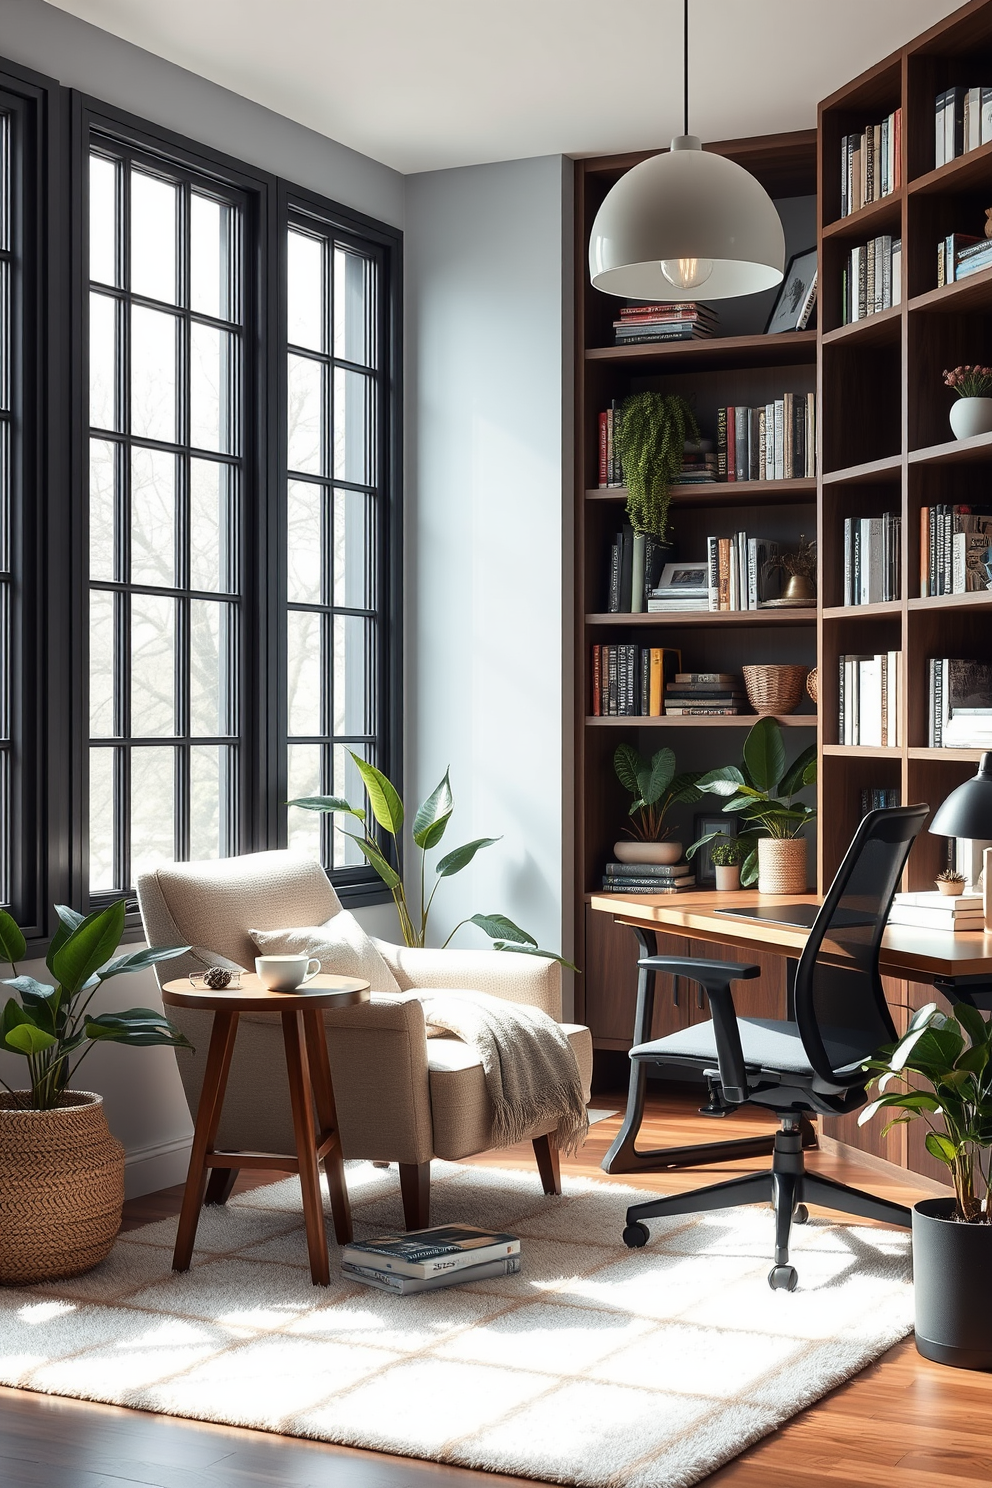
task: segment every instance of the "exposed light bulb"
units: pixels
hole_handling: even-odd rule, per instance
[[[702,258],[680,258],[660,261],[660,268],[666,280],[674,287],[680,289],[696,288],[710,278],[714,265],[713,260]]]

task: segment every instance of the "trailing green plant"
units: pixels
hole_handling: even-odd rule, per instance
[[[698,442],[700,435],[695,415],[686,399],[677,393],[664,394],[654,391],[642,391],[628,396],[616,412],[613,431],[614,451],[619,458],[627,491],[627,514],[635,532],[650,534],[662,542],[666,535],[671,488],[681,470],[686,441]]]
[[[859,1113],[858,1126],[866,1124],[882,1108],[901,1111],[885,1124],[882,1135],[898,1125],[921,1119],[928,1128],[924,1143],[931,1155],[948,1167],[955,1192],[957,1221],[992,1224],[992,1024],[968,1004],[955,1004],[953,1018],[941,1012],[933,1002],[914,1012],[904,1037],[896,1044],[884,1047],[865,1067],[876,1072],[871,1084],[876,1086],[880,1094]]]
[[[702,798],[698,786],[699,772],[676,773],[676,756],[670,748],[661,748],[647,762],[630,744],[620,744],[614,753],[614,768],[620,783],[634,796],[628,812],[632,823],[623,830],[636,839],[647,842],[663,841],[671,830],[664,824],[667,813],[674,802],[691,803]]]
[[[739,816],[738,839],[745,854],[742,864],[741,881],[744,887],[754,883],[758,878],[757,843],[762,836],[783,839],[797,837],[816,817],[816,808],[794,798],[816,782],[816,749],[811,744],[787,767],[783,731],[774,717],[763,717],[756,722],[747,735],[740,766],[724,766],[699,777],[698,790],[727,798],[722,811]],[[689,847],[686,855],[690,858],[705,844],[723,835],[711,831]]]
[[[724,836],[715,841],[711,849],[711,858],[714,865],[723,867],[736,866],[742,865],[747,854],[745,844],[737,837]]]
[[[342,797],[317,796],[294,799],[287,804],[319,812],[351,815],[361,827],[361,834],[344,832],[355,843],[392,894],[405,945],[412,948],[426,947],[430,913],[440,884],[468,866],[479,851],[498,842],[498,838],[481,837],[450,851],[434,864],[435,883],[427,892],[427,853],[440,844],[454,809],[448,772],[414,815],[412,838],[421,855],[414,875],[418,885],[418,901],[412,909],[404,872],[405,857],[402,836],[406,811],[398,791],[385,774],[353,752],[349,752],[365,786],[371,817],[364,807],[353,805]],[[494,949],[547,957],[573,969],[578,969],[555,953],[539,948],[536,940],[502,913],[475,914],[460,921],[443,942],[446,948],[458,930],[468,923],[477,926],[494,942]],[[387,857],[372,824],[377,824],[392,840],[392,853]]]
[[[16,962],[27,956],[24,936],[10,914],[0,909],[0,955],[10,963],[13,976],[2,983],[16,991],[0,1012],[0,1048],[27,1058],[30,1087],[28,1109],[46,1110],[56,1107],[86,1055],[100,1042],[122,1043],[133,1047],[156,1045],[190,1048],[194,1047],[164,1015],[146,1007],[92,1016],[88,1010],[95,992],[110,978],[143,970],[184,953],[191,947],[150,947],[109,960],[119,946],[125,923],[125,901],[121,900],[86,917],[66,906],[55,906],[60,923],[50,943],[45,963],[55,980],[52,986],[17,973]],[[4,1082],[0,1082],[16,1100],[20,1097]],[[71,1055],[81,1051],[73,1063]]]

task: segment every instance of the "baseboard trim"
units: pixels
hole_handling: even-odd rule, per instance
[[[821,1133],[818,1137],[818,1148],[825,1153],[847,1159],[878,1172],[897,1181],[920,1189],[931,1195],[939,1197],[953,1197],[953,1188],[927,1176],[914,1171]]]
[[[125,1157],[125,1197],[131,1199],[184,1183],[187,1175],[192,1139],[192,1135],[130,1151]]]

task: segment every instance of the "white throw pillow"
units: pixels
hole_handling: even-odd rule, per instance
[[[353,915],[344,909],[321,925],[280,930],[248,930],[260,954],[300,954],[320,959],[322,972],[360,978],[369,981],[371,992],[397,993],[401,990],[388,965]]]

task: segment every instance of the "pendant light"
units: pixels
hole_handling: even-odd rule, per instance
[[[591,283],[603,292],[654,302],[684,301],[687,291],[701,289],[706,300],[736,297],[772,288],[783,280],[785,259],[784,231],[773,203],[757,180],[733,160],[702,150],[700,139],[688,133],[688,0],[684,0],[684,133],[672,141],[671,151],[649,158],[630,169],[608,193],[593,223],[589,252]]]

